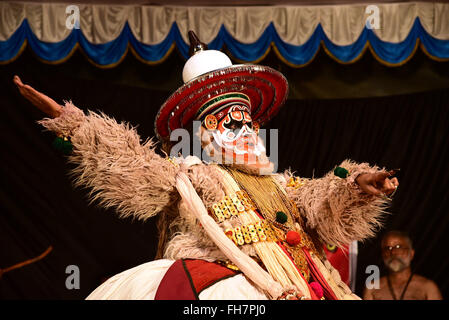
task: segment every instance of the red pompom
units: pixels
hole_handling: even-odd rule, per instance
[[[323,296],[323,289],[321,285],[317,282],[312,282],[311,281],[310,286],[313,290],[319,299],[321,299]]]
[[[301,241],[301,237],[297,232],[293,231],[289,231],[286,236],[286,240],[289,245],[294,246],[298,245]]]

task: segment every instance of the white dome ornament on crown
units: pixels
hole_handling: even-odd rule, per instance
[[[183,82],[186,83],[199,76],[209,72],[228,67],[232,65],[231,61],[227,55],[219,51],[215,50],[208,50],[206,45],[203,43],[201,43],[193,31],[189,31],[188,35],[191,45],[189,51],[190,57],[184,66],[182,74]]]

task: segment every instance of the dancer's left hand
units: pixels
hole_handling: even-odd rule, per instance
[[[359,175],[356,179],[356,181],[362,190],[366,193],[374,195],[383,195],[381,194],[389,195],[395,191],[399,185],[399,181],[396,177],[390,178],[394,173],[394,171],[387,172],[367,173]]]

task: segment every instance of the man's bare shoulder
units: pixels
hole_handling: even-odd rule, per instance
[[[426,288],[435,287],[437,286],[435,282],[432,280],[420,275],[416,274],[415,273],[412,280],[415,285],[423,286],[421,287]]]
[[[415,274],[412,281],[414,287],[418,287],[421,288],[421,291],[425,292],[427,299],[431,300],[435,300],[442,299],[441,293],[436,283],[432,280],[420,275]]]

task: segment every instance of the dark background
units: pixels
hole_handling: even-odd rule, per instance
[[[138,127],[139,134],[144,138],[154,135],[153,122],[159,106],[181,84],[181,71],[185,61],[174,51],[162,64],[146,65],[129,54],[119,66],[111,69],[101,69],[90,64],[79,50],[67,61],[56,66],[40,62],[28,47],[16,61],[0,66],[1,139],[0,242],[0,269],[40,255],[50,244],[55,249],[43,260],[5,274],[0,279],[0,299],[83,299],[107,277],[153,259],[157,242],[156,218],[144,223],[127,219],[119,220],[113,212],[88,203],[86,190],[73,188],[68,175],[70,166],[62,155],[52,148],[53,134],[45,131],[35,122],[44,116],[22,97],[11,82],[14,73],[20,75],[22,80],[60,102],[70,99],[83,110],[101,110],[119,120],[125,120]],[[357,63],[342,65],[332,60],[321,50],[314,61],[304,68],[296,69],[283,64],[272,52],[260,64],[269,65],[283,72],[290,81],[290,96],[285,106],[268,128],[279,128],[279,170],[291,168],[304,177],[320,177],[346,158],[401,170],[398,176],[401,184],[385,222],[385,229],[401,229],[409,232],[414,240],[416,252],[413,264],[416,272],[434,280],[439,285],[444,297],[449,295],[449,278],[443,273],[449,270],[448,242],[449,154],[449,62],[432,61],[420,51],[405,65],[393,68],[382,65],[367,52]],[[359,244],[357,292],[361,296],[366,276],[365,267],[371,264],[382,265],[378,237]],[[78,265],[81,275],[81,289],[66,290],[67,265]]]

